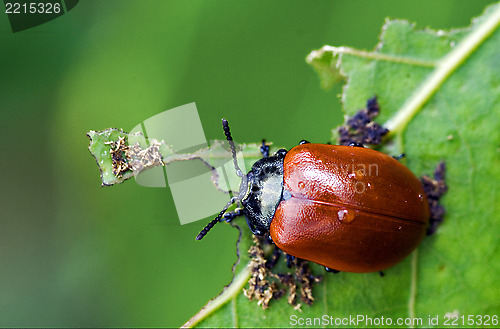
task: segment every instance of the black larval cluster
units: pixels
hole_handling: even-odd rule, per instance
[[[388,129],[373,121],[372,120],[379,114],[380,110],[376,97],[372,97],[367,102],[366,108],[359,111],[347,120],[347,124],[338,128],[339,136],[339,145],[364,144],[369,144],[376,145],[380,144],[384,135],[388,133]]]
[[[434,180],[428,176],[421,177],[421,182],[425,192],[429,206],[430,214],[429,226],[427,232],[428,235],[432,235],[437,229],[443,220],[444,215],[445,211],[444,207],[440,203],[440,199],[446,192],[448,188],[445,181],[445,175],[446,169],[445,162],[441,161],[436,167],[434,174]]]

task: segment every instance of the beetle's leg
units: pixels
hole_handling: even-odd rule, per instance
[[[237,208],[233,211],[229,211],[224,214],[219,221],[223,221],[230,222],[235,218],[242,215],[243,213],[243,208]]]
[[[292,267],[292,262],[295,260],[295,256],[294,256],[287,254],[286,253],[286,257],[287,267],[290,268]]]
[[[348,146],[356,147],[360,147],[364,148],[364,145],[361,143],[355,142],[351,142]]]
[[[401,153],[401,154],[397,156],[393,156],[394,159],[399,160],[400,160],[406,156],[405,153]]]
[[[384,275],[385,275],[383,271],[379,271],[379,275],[382,277],[384,277]]]
[[[265,143],[265,139],[263,139],[262,142],[262,144],[260,148],[260,151],[263,157],[269,157],[269,151],[270,147]]]
[[[311,143],[309,141],[305,140],[301,140],[299,143],[299,145],[300,145]]]
[[[325,268],[326,271],[331,273],[336,274],[340,272],[341,271],[333,269],[326,267]]]
[[[275,244],[273,251],[273,253],[270,259],[267,260],[266,265],[265,263],[266,268],[270,269],[274,267],[279,259],[282,252]]]

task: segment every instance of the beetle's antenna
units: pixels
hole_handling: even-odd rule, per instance
[[[197,235],[196,240],[201,240],[213,227],[217,222],[219,222],[222,217],[229,207],[237,201],[239,199],[235,196],[230,199],[230,200],[223,209],[216,217],[216,218],[209,222],[201,232]]]
[[[222,119],[222,123],[224,132],[226,136],[226,138],[230,145],[232,154],[233,161],[237,176],[239,177],[243,177],[243,173],[238,165],[236,155],[236,150],[234,142],[231,135],[229,125],[227,120],[226,119]]]
[[[245,178],[237,162],[236,151],[235,143],[232,138],[228,122],[226,119],[222,119],[222,123],[224,132],[226,136],[226,138],[230,145],[233,161],[237,176],[243,178],[243,182],[245,182]],[[238,196],[233,196],[220,213],[212,220],[206,225],[204,229],[200,232],[196,238],[196,240],[200,240],[214,227],[217,222],[219,222],[229,207],[233,204],[238,200],[240,200]]]

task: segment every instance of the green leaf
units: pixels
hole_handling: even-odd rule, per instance
[[[201,161],[209,168],[213,168],[213,182],[223,191],[227,191],[227,187],[226,182],[221,182],[221,177],[226,177],[229,181],[227,182],[229,186],[239,186],[240,180],[233,172],[223,173],[221,167],[225,162],[232,161],[231,154],[223,141],[213,141],[210,147],[203,148],[191,153],[177,153],[163,140],[159,141],[155,139],[147,139],[140,133],[128,133],[118,129],[113,128],[109,128],[102,131],[89,131],[87,134],[90,140],[89,150],[95,159],[101,173],[102,186],[109,186],[122,183],[148,169],[161,165],[165,166],[180,161]],[[136,144],[140,147],[137,149],[147,151],[150,146],[156,146],[158,150],[158,161],[148,165],[144,165],[151,154],[147,152],[134,154],[132,159],[125,157],[128,163],[139,163],[139,165],[131,165],[130,169],[117,173],[113,165],[112,152],[119,138],[124,138],[124,147],[129,148]],[[260,149],[261,144],[244,144],[240,147],[245,156],[245,161],[250,162],[255,161],[261,156]]]
[[[249,232],[242,219],[238,223],[243,229],[243,240],[240,246],[241,261],[232,284],[189,321],[185,326],[218,327],[286,327],[294,325],[293,319],[320,318],[326,322],[314,322],[312,326],[331,326],[331,321],[346,319],[342,327],[387,325],[405,327],[445,326],[445,316],[457,315],[457,326],[467,326],[468,315],[474,315],[472,326],[483,327],[476,315],[497,315],[500,308],[498,276],[500,269],[499,219],[500,207],[498,191],[500,176],[500,35],[498,29],[500,18],[500,5],[490,7],[466,29],[448,31],[416,30],[414,25],[400,20],[387,21],[383,28],[379,45],[371,52],[342,47],[326,46],[309,54],[308,61],[318,72],[324,86],[330,86],[340,73],[347,80],[342,97],[345,112],[350,116],[364,106],[367,99],[377,94],[381,110],[379,121],[392,129],[385,150],[394,154],[406,153],[405,163],[416,175],[431,174],[439,160],[445,160],[448,168],[447,179],[449,189],[443,200],[447,211],[444,222],[435,235],[428,237],[412,255],[399,264],[385,271],[385,277],[380,277],[378,273],[358,274],[349,273],[325,274],[323,282],[314,288],[316,302],[311,306],[303,305],[301,313],[288,305],[285,298],[271,302],[269,309],[264,310],[253,301],[248,301],[240,291],[248,275],[246,250],[250,246]],[[361,318],[387,322],[349,322],[350,318]],[[416,322],[396,324],[398,318]],[[322,273],[322,268],[313,265],[314,273]],[[437,318],[438,323],[429,323],[429,318]],[[489,326],[499,326],[490,319]]]

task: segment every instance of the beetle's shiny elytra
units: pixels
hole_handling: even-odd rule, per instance
[[[287,199],[280,200],[270,226],[270,234],[276,245],[285,252],[337,270],[349,272],[368,272],[379,271],[394,265],[411,253],[424,237],[427,228],[429,216],[428,204],[420,181],[404,166],[388,155],[366,148],[317,144],[305,144],[294,147],[284,158],[284,174],[283,195],[292,195]]]
[[[425,235],[430,215],[427,201],[421,184],[412,172],[393,158],[380,152],[362,147],[304,143],[293,148],[288,152],[280,150],[274,155],[258,160],[247,175],[243,177],[239,196],[232,199],[215,219],[196,238],[201,239],[221,218],[232,203],[239,203],[245,216],[252,232],[258,236],[269,232],[274,243],[285,252],[296,257],[312,261],[332,269],[349,272],[371,272],[383,270],[398,263],[416,248]],[[226,120],[224,128],[233,151],[234,147]]]

